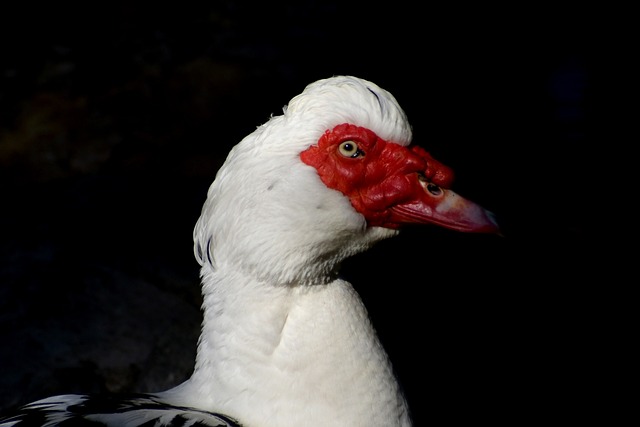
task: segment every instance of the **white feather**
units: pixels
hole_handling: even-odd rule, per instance
[[[411,129],[402,110],[391,95],[372,83],[347,75],[312,83],[286,107],[282,116],[274,117],[242,141],[232,150],[209,190],[208,197],[194,231],[195,253],[202,266],[205,317],[194,376],[170,394],[192,397],[186,403],[235,415],[248,425],[299,426],[331,425],[368,426],[409,425],[408,409],[393,375],[391,366],[357,294],[349,283],[337,278],[337,270],[342,260],[369,247],[378,240],[395,235],[395,231],[379,228],[367,228],[364,219],[341,193],[327,188],[320,180],[315,169],[300,162],[299,153],[315,143],[326,130],[342,123],[350,123],[369,128],[382,137],[406,145],[411,140]]]

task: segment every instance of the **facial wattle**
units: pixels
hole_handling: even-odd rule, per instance
[[[408,147],[393,143],[387,142],[368,129],[348,124],[342,124],[327,132],[319,139],[318,143],[300,154],[303,162],[316,168],[323,183],[328,187],[342,192],[350,201],[353,207],[365,217],[369,226],[382,226],[390,228],[397,228],[401,225],[390,220],[393,215],[391,208],[398,205],[410,204],[424,195],[425,190],[420,180],[425,179],[439,186],[448,186],[454,177],[451,170],[434,159],[421,147],[413,146]],[[346,141],[352,142],[357,145],[359,151],[352,156],[346,156],[340,150],[340,145]]]

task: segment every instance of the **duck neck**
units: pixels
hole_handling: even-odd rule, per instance
[[[269,285],[238,273],[224,274],[204,268],[203,273],[204,319],[193,376],[181,387],[192,400],[185,403],[229,414],[252,414],[256,420],[276,419],[283,414],[295,414],[294,419],[281,419],[273,425],[311,425],[308,417],[335,422],[337,417],[345,416],[343,425],[355,425],[355,420],[347,419],[357,413],[359,417],[373,417],[376,421],[366,425],[377,425],[380,419],[392,420],[396,426],[399,419],[408,419],[406,406],[387,356],[378,339],[359,296],[348,282],[339,279],[315,285]],[[371,413],[371,407],[381,406],[381,413]],[[240,419],[250,425],[252,419]],[[224,287],[219,286],[224,275]]]

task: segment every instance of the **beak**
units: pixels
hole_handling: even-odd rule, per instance
[[[494,214],[475,203],[460,196],[452,190],[443,188],[429,181],[421,174],[416,174],[415,178],[419,185],[419,189],[412,185],[416,190],[410,201],[395,205],[390,208],[390,215],[387,221],[398,226],[402,224],[432,224],[463,232],[486,233],[500,233],[499,227],[495,219]]]

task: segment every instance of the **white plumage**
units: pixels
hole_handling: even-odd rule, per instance
[[[194,253],[201,267],[204,316],[193,377],[169,391],[111,400],[77,396],[59,396],[31,404],[0,426],[21,426],[18,420],[42,416],[42,425],[65,425],[63,420],[84,418],[118,426],[137,426],[156,419],[156,425],[239,425],[260,427],[319,426],[411,426],[410,413],[390,363],[356,291],[337,274],[342,260],[394,235],[404,222],[430,222],[465,231],[497,231],[497,227],[489,213],[445,189],[449,171],[427,155],[410,147],[412,131],[403,111],[391,94],[368,81],[348,76],[339,76],[312,83],[285,107],[283,115],[273,117],[234,147],[216,176],[194,230]]]

